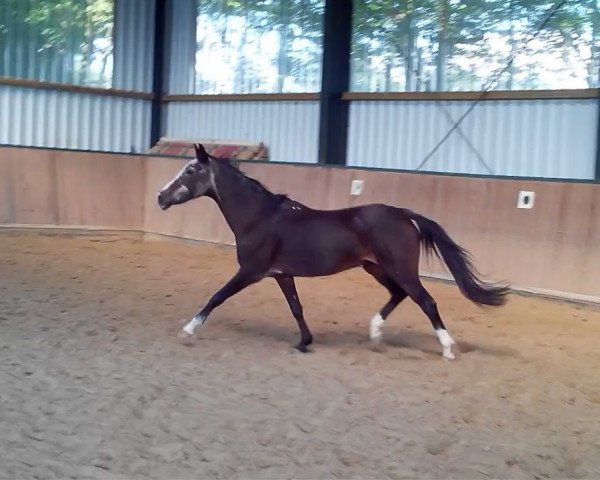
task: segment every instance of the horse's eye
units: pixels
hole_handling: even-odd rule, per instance
[[[186,174],[189,175],[193,175],[195,172],[193,167],[188,167],[185,171]]]

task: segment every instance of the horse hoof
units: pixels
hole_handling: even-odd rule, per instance
[[[177,336],[178,341],[183,345],[190,346],[193,342],[193,335],[188,333],[183,330],[180,330]]]
[[[445,351],[443,354],[443,357],[444,359],[449,361],[454,360],[456,359],[455,355],[451,352],[446,353]]]
[[[372,342],[371,345],[371,351],[378,353],[383,353],[386,351],[386,347],[384,343],[380,342]]]
[[[307,347],[308,346],[303,343],[300,343],[295,346],[295,349],[302,353],[308,353],[309,351]]]

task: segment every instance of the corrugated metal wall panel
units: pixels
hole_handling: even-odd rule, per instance
[[[113,87],[119,89],[152,92],[152,78],[154,43],[154,16],[155,0],[115,0],[114,55],[114,66]]]
[[[144,152],[149,145],[150,117],[150,102],[144,100],[93,95],[87,94],[4,86],[0,86],[0,144],[6,144],[60,148],[83,149],[120,152]]]
[[[598,117],[596,100],[559,100],[485,101],[476,106],[461,125],[420,170],[446,172],[552,178],[593,179],[594,174],[596,137]],[[348,148],[348,165],[359,166],[414,170],[469,106],[471,102],[451,101],[440,102],[424,101],[355,101],[351,103]]]
[[[167,54],[168,64],[167,87],[168,93],[179,94],[194,93],[195,79],[196,28],[197,0],[177,0],[168,3],[169,11],[169,26],[167,32],[168,43]]]
[[[103,53],[96,48],[93,54],[89,50],[98,40],[106,41],[104,27],[110,31],[113,20],[109,10],[107,17],[97,16],[95,25],[91,32],[84,33],[80,29],[71,27],[76,15],[83,15],[81,7],[86,8],[85,2],[73,2],[81,8],[61,11],[57,15],[67,23],[59,25],[63,32],[58,32],[41,20],[41,13],[52,5],[38,0],[1,0],[0,5],[0,30],[3,34],[0,40],[0,76],[53,82],[105,87],[110,87],[112,78],[112,49],[110,44],[102,46],[107,48]],[[106,60],[103,72],[98,63],[94,68],[84,66],[88,61],[102,63],[101,56]],[[71,14],[71,19],[62,17]]]
[[[271,161],[317,163],[319,112],[319,101],[270,101],[266,102],[254,101],[212,101],[194,103],[186,102],[170,102],[167,107],[166,128],[165,136],[173,138],[242,140],[264,142],[269,149]]]
[[[147,100],[112,97],[81,93],[0,86],[0,143],[8,144],[126,152],[144,152],[149,146],[150,112],[151,104]],[[115,9],[113,88],[150,92],[152,88],[154,13],[155,0],[116,0]],[[54,81],[63,78],[49,78]]]
[[[41,27],[35,28],[23,22],[32,0],[24,0],[19,2],[20,9],[15,12],[9,11],[11,5],[4,5],[0,1],[0,25],[4,16],[8,26],[14,30],[9,42],[5,44],[0,43],[0,76],[35,79],[53,82],[111,87],[111,82],[99,84],[80,78],[74,69],[76,53],[81,53],[81,46],[76,38],[71,38],[64,47],[65,53],[56,49],[41,49],[42,43],[38,31]],[[121,89],[151,92],[152,87],[153,48],[154,26],[154,12],[155,0],[114,0],[113,59],[114,63],[112,81],[112,87]],[[20,22],[14,19],[20,17]]]

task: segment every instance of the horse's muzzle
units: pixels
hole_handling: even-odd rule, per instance
[[[163,211],[167,210],[170,206],[170,203],[165,199],[164,192],[162,191],[158,193],[157,200],[158,205]]]

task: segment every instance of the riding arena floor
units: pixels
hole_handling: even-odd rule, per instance
[[[290,347],[298,338],[297,326],[275,281],[267,279],[238,294],[215,311],[188,347],[177,342],[177,331],[236,270],[235,251],[229,247],[168,241],[150,241],[131,236],[93,233],[78,236],[56,233],[1,231],[0,236],[0,478],[186,479],[191,478],[277,479],[357,478],[480,479],[600,478],[600,312],[598,308],[512,294],[506,307],[484,310],[469,303],[452,283],[426,282],[459,349],[456,361],[442,360],[440,347],[427,317],[408,299],[393,313],[384,327],[384,346],[374,349],[368,339],[368,321],[387,300],[387,293],[360,269],[326,278],[298,279],[298,291],[315,340],[311,353],[301,354]]]

